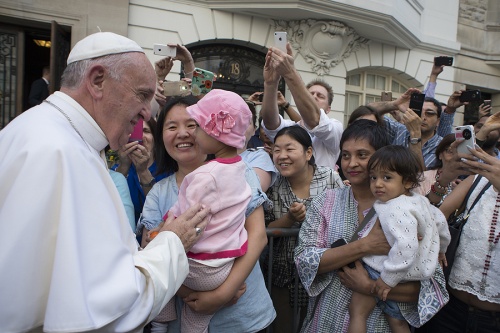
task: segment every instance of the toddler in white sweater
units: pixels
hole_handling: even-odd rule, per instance
[[[381,148],[372,155],[368,164],[371,191],[377,200],[373,206],[380,223],[391,249],[387,255],[377,255],[367,256],[362,259],[370,277],[375,280],[372,289],[377,298],[354,291],[349,309],[350,317],[349,332],[366,332],[366,320],[375,306],[381,306],[390,326],[392,332],[410,332],[409,326],[402,315],[396,301],[387,300],[388,292],[400,282],[415,281],[428,279],[433,275],[438,264],[446,265],[445,253],[450,240],[450,236],[446,220],[440,210],[430,204],[426,197],[413,193],[409,190],[418,186],[421,175],[418,159],[408,148],[393,145]],[[360,237],[367,235],[373,226],[373,222],[360,231]]]

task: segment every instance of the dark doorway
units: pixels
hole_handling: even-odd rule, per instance
[[[41,30],[27,29],[25,32],[25,61],[23,83],[23,110],[27,110],[30,106],[28,103],[28,97],[32,83],[41,77],[43,67],[50,65],[51,38],[50,34],[51,34],[50,30]]]

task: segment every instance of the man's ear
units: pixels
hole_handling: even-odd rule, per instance
[[[88,90],[94,99],[98,99],[102,98],[103,94],[104,82],[107,76],[106,73],[106,69],[101,65],[95,65],[90,68],[87,75],[86,85]]]

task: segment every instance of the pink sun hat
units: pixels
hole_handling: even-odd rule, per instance
[[[197,104],[187,107],[187,111],[190,115],[208,135],[229,146],[239,149],[244,148],[246,139],[245,133],[250,125],[252,116],[251,112],[247,104],[242,97],[235,93],[229,91],[218,89],[213,89],[202,98]]]

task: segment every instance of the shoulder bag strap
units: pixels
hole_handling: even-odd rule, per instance
[[[463,218],[463,223],[464,225],[467,221],[467,218],[469,215],[471,211],[476,204],[484,193],[491,185],[491,184],[489,181],[483,188],[476,198],[471,206],[467,212],[464,219]],[[466,205],[466,201],[469,199],[470,195],[474,189],[472,186],[467,195],[466,200],[464,200],[464,201]],[[476,178],[478,179],[481,177],[480,175]]]
[[[352,236],[349,242],[350,243],[356,241],[359,237],[359,232],[364,228],[374,215],[375,213],[375,209],[372,207],[366,215],[363,220],[359,225],[358,227]]]

